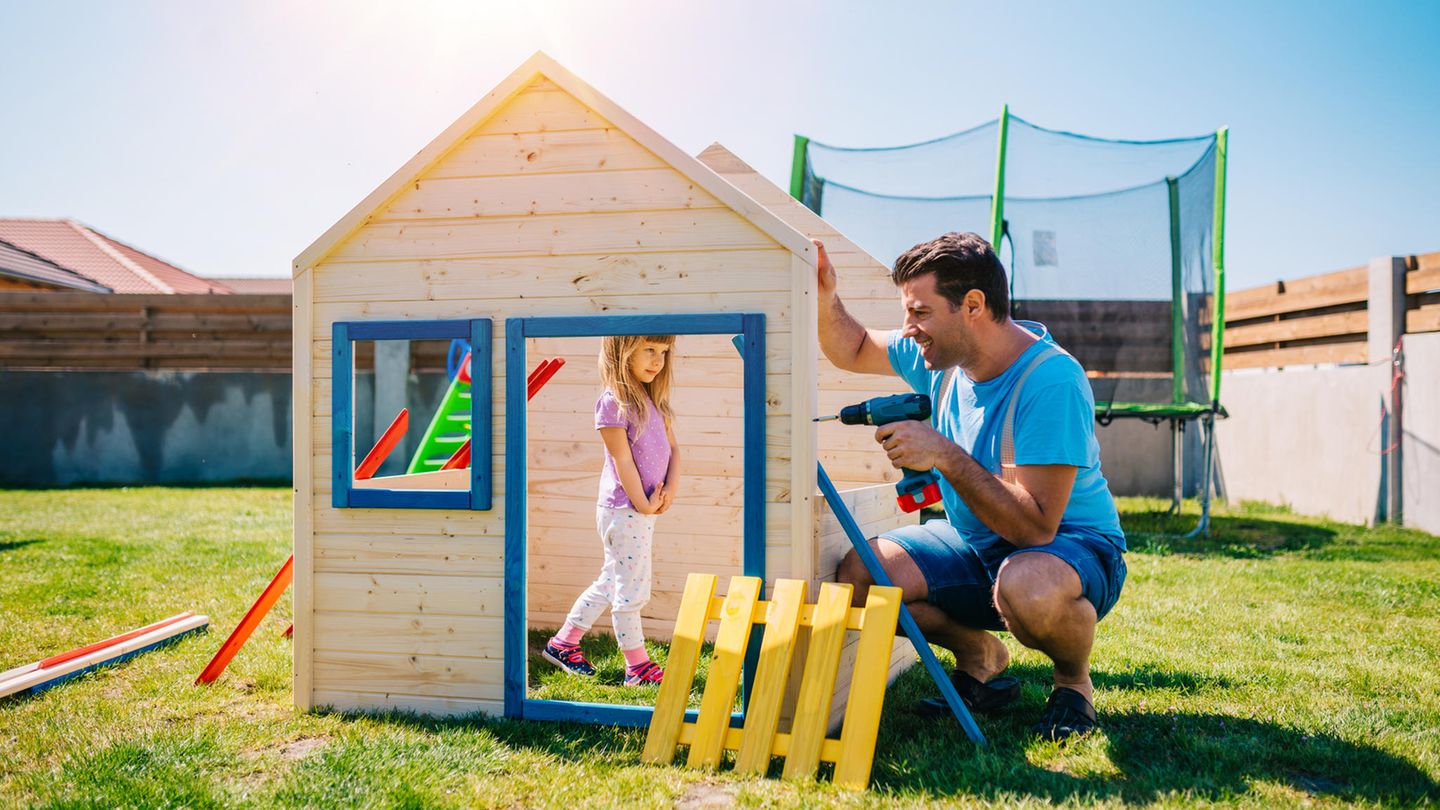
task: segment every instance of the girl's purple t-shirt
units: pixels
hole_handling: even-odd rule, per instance
[[[642,428],[631,419],[621,415],[620,401],[608,388],[598,400],[595,409],[595,424],[597,429],[607,427],[623,427],[647,498],[651,496],[656,488],[665,478],[670,463],[670,447],[664,421],[653,402],[647,397],[648,418]],[[616,472],[615,461],[607,449],[604,468],[600,479],[598,506],[614,508],[634,508],[622,485]]]

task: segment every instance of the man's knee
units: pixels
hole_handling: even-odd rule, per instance
[[[1043,553],[1014,554],[1003,562],[996,576],[996,604],[1007,624],[1038,629],[1071,609],[1082,595],[1079,577],[1069,565],[1054,555]]]
[[[840,583],[853,585],[852,602],[857,605],[862,605],[870,587],[876,582],[858,552],[852,548],[846,552],[837,569],[837,579]]]

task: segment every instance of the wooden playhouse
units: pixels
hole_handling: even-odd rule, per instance
[[[648,638],[667,639],[688,571],[732,573],[829,581],[849,544],[816,488],[816,461],[823,463],[867,535],[916,519],[896,508],[892,483],[898,478],[867,430],[811,420],[862,398],[901,390],[897,379],[840,374],[820,354],[816,340],[813,237],[822,238],[839,270],[846,305],[872,328],[897,325],[902,314],[886,268],[718,144],[692,158],[544,55],[537,53],[301,253],[295,262],[295,697],[299,707],[401,708],[439,715],[468,712],[635,722],[604,711],[577,711],[526,698],[527,628],[555,627],[601,564],[593,509],[603,451],[593,427],[599,335],[676,333],[674,408],[683,469],[680,497],[656,528],[654,594],[644,614]],[[446,339],[471,338],[473,464],[470,468],[356,481],[352,471],[371,439],[354,435],[355,346],[366,341]],[[528,403],[523,380],[542,358],[565,358],[563,370]],[[907,642],[896,641],[892,676],[914,659]]]

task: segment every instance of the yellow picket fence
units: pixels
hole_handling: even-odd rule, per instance
[[[799,580],[776,580],[770,601],[759,600],[762,582],[756,577],[732,577],[727,596],[717,599],[715,574],[689,574],[642,758],[648,763],[671,764],[678,745],[689,745],[687,765],[693,768],[718,767],[724,750],[736,751],[736,772],[764,774],[773,756],[785,757],[784,778],[814,778],[820,761],[835,763],[834,784],[859,789],[868,787],[901,598],[901,588],[872,586],[864,608],[851,608],[852,588],[848,584],[822,583],[816,604],[806,604],[807,583]],[[826,738],[826,725],[847,629],[861,633],[840,738]],[[765,624],[751,699],[742,728],[731,728],[731,714],[752,629],[755,624]],[[720,621],[713,656],[696,723],[684,720],[708,620]],[[801,626],[811,630],[790,733],[777,731]]]

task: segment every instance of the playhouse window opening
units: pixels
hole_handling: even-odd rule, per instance
[[[335,507],[489,509],[490,491],[490,369],[489,321],[348,322],[335,324],[333,414]]]

